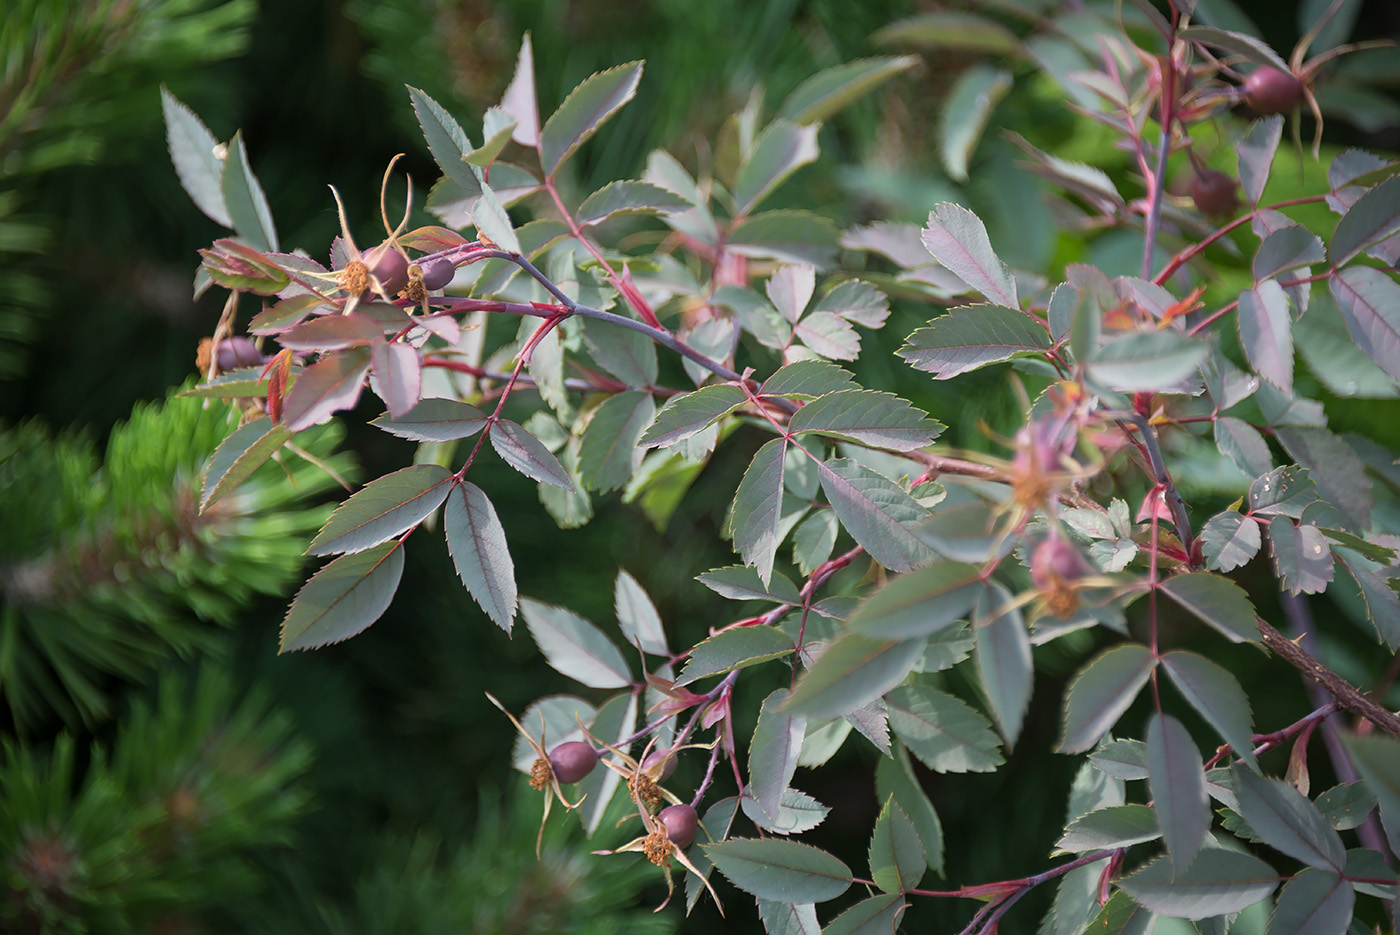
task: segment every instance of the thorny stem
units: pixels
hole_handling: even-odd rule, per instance
[[[1317,642],[1314,621],[1306,600],[1301,596],[1285,592],[1280,595],[1281,605],[1299,644],[1308,652],[1315,652]],[[1359,777],[1349,754],[1343,745],[1334,721],[1329,717],[1322,719],[1320,725],[1323,742],[1337,778],[1344,782],[1355,782]],[[1356,830],[1363,845],[1380,853],[1393,866],[1378,819],[1374,813]],[[1322,705],[1323,689],[1315,682],[1305,679],[1305,689],[1315,704]],[[1338,709],[1337,701],[1332,701],[1324,705],[1334,711]]]
[[[1320,686],[1335,698],[1341,707],[1353,712],[1391,734],[1400,738],[1400,718],[1357,689],[1328,668],[1303,648],[1286,637],[1261,617],[1255,616],[1255,622],[1263,644]]]

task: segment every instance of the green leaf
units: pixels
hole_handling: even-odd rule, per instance
[[[696,579],[724,597],[734,600],[762,600],[794,605],[801,604],[801,596],[793,583],[781,573],[775,573],[766,584],[759,578],[756,570],[750,566],[736,565],[711,570],[700,575]]]
[[[1090,812],[1070,822],[1055,847],[1054,855],[1127,847],[1133,844],[1154,840],[1161,836],[1156,814],[1150,806],[1133,804],[1103,807]]]
[[[1257,205],[1261,199],[1281,137],[1284,121],[1282,115],[1272,115],[1253,122],[1236,146],[1238,157],[1238,171],[1242,189],[1251,204]]]
[[[1092,357],[1085,365],[1087,376],[1113,389],[1123,391],[1144,391],[1165,388],[1185,379],[1193,374],[1209,353],[1210,345],[1170,329],[1132,333],[1112,339],[1094,351]]]
[[[1013,746],[1018,737],[1031,699],[1033,679],[1031,647],[1024,619],[1010,592],[1000,584],[992,582],[980,589],[972,618],[972,631],[976,640],[975,656],[978,673],[991,711],[1008,746]]]
[[[904,639],[932,635],[965,617],[983,589],[977,566],[959,563],[937,563],[890,580],[862,603],[850,620],[851,632],[873,639]]]
[[[239,130],[228,145],[228,152],[224,161],[221,182],[224,203],[232,223],[232,227],[247,245],[262,252],[278,252],[280,248],[267,199],[257,179],[250,169],[245,145]]]
[[[398,418],[393,418],[388,412],[372,420],[370,424],[398,437],[424,442],[440,442],[467,438],[479,432],[486,424],[486,415],[475,407],[456,400],[440,398],[423,398],[412,410]]]
[[[833,510],[816,510],[800,522],[795,528],[793,534],[793,556],[799,571],[804,576],[809,575],[818,567],[829,559],[839,532],[839,521]]]
[[[884,641],[848,634],[833,642],[798,681],[789,700],[789,710],[814,720],[845,715],[858,709],[884,694],[902,681],[922,655],[926,641],[922,639]]]
[[[1310,594],[1323,592],[1334,575],[1334,566],[1329,543],[1318,527],[1306,524],[1297,525],[1286,515],[1274,515],[1269,526],[1269,535],[1276,573],[1284,590],[1296,595],[1300,592]]]
[[[1003,763],[998,740],[986,719],[959,699],[924,685],[905,685],[890,691],[886,697],[890,727],[911,752],[935,772],[990,772]]]
[[[1019,306],[1015,280],[1009,268],[994,252],[982,221],[966,208],[950,203],[940,203],[930,213],[928,225],[921,236],[923,243],[936,260],[972,288],[996,304],[1014,309]]]
[[[640,646],[642,652],[660,656],[669,656],[665,634],[659,614],[646,592],[633,576],[625,570],[619,570],[614,587],[614,609],[620,628],[630,642]]]
[[[818,127],[800,125],[784,119],[776,119],[761,132],[755,141],[749,157],[741,167],[735,180],[733,192],[735,218],[749,215],[755,206],[783,181],[800,167],[816,160],[819,153],[817,138]]]
[[[1383,271],[1367,266],[1355,266],[1341,270],[1329,280],[1329,287],[1355,344],[1393,379],[1400,380],[1400,283]]]
[[[1050,347],[1050,337],[1045,328],[1032,317],[1012,308],[985,304],[956,308],[931,320],[928,325],[911,333],[906,343],[897,353],[917,369],[932,373],[936,379],[944,380],[989,364],[1043,352]]]
[[[1372,569],[1371,564],[1352,556],[1348,549],[1335,552],[1336,557],[1344,569],[1357,585],[1368,616],[1381,639],[1393,649],[1400,649],[1400,598],[1383,577]]]
[[[821,929],[812,903],[794,904],[762,899],[756,901],[760,919],[767,935],[819,935]],[[687,886],[691,876],[687,875]]]
[[[1361,531],[1370,525],[1373,506],[1370,481],[1365,465],[1349,444],[1341,437],[1323,427],[1287,425],[1276,428],[1275,436],[1288,454],[1309,471],[1321,497],[1340,511],[1353,530]]]
[[[733,819],[739,808],[739,797],[731,796],[713,803],[705,812],[700,823],[703,836],[697,835],[701,839],[691,847],[687,855],[700,875],[686,874],[687,912],[691,911],[705,890],[700,881],[708,880],[714,867],[704,851],[704,844],[722,841],[728,838]],[[813,935],[817,932],[814,912],[813,916]],[[702,839],[708,836],[708,842]]]
[[[1242,347],[1252,367],[1259,375],[1287,393],[1292,393],[1294,362],[1292,327],[1288,297],[1276,281],[1269,279],[1240,294],[1236,318]]]
[[[1368,247],[1381,241],[1400,231],[1400,176],[1388,180],[1368,190],[1356,200],[1337,223],[1329,251],[1330,262],[1335,267],[1341,266],[1355,257]]]
[[[772,577],[775,554],[782,534],[783,472],[787,438],[778,438],[765,443],[754,456],[741,481],[731,505],[729,521],[732,527],[734,546],[746,564],[754,565],[765,588]]]
[[[628,687],[632,681],[625,657],[598,627],[567,609],[526,598],[520,601],[520,610],[537,645],[550,665],[562,674],[588,687],[609,689]]]
[[[860,338],[849,321],[831,312],[813,311],[801,319],[794,327],[794,333],[806,347],[823,357],[835,360],[854,360],[859,356]]]
[[[908,904],[900,893],[871,897],[855,904],[840,914],[821,930],[824,935],[885,935],[896,931],[900,917]]]
[[[522,146],[537,147],[540,128],[535,84],[533,51],[530,33],[526,30],[518,55],[516,68],[510,84],[503,95],[500,106],[505,113],[517,122],[511,137]]]
[[[1380,810],[1380,816],[1392,848],[1400,844],[1400,741],[1392,737],[1348,735],[1344,737],[1344,743],[1360,775],[1375,796]]]
[[[624,486],[640,463],[644,450],[638,447],[640,436],[655,417],[655,405],[649,393],[638,389],[610,396],[596,409],[583,434],[578,457],[578,471],[585,485],[593,491],[605,492]]]
[[[670,398],[658,413],[655,420],[640,439],[640,444],[667,447],[697,434],[717,420],[745,403],[748,399],[743,390],[732,384],[713,384],[689,393]]]
[[[1290,225],[1278,229],[1264,237],[1252,263],[1253,274],[1256,282],[1262,282],[1282,272],[1325,260],[1325,250],[1319,237],[1301,225]]]
[[[1334,872],[1308,869],[1299,873],[1281,889],[1268,926],[1267,935],[1345,935],[1351,926],[1356,893],[1352,885]]]
[[[1247,854],[1216,848],[1207,848],[1198,855],[1189,868],[1176,868],[1168,856],[1161,857],[1120,881],[1119,886],[1137,902],[1160,915],[1196,920],[1236,912],[1266,898],[1277,887],[1278,875],[1268,864]]]
[[[353,408],[359,397],[364,379],[368,371],[370,354],[368,348],[356,347],[330,354],[305,369],[285,397],[283,405],[283,423],[289,431],[296,432],[328,420],[337,411]]]
[[[939,11],[902,19],[884,27],[875,33],[873,40],[880,44],[903,43],[926,44],[937,48],[958,50],[971,53],[1008,54],[1018,49],[1019,41],[1014,33],[996,20],[964,11]]]
[[[1353,848],[1348,850],[1346,876],[1351,879],[1359,892],[1385,899],[1394,899],[1398,893],[1396,884],[1384,884],[1361,882],[1359,878],[1370,878],[1374,880],[1384,880],[1394,875],[1394,871],[1388,864],[1385,857],[1379,851],[1363,848]]]
[[[849,888],[851,877],[850,869],[833,855],[812,846],[779,839],[749,839],[735,838],[722,843],[704,846],[703,850],[718,869],[737,887],[762,899],[795,904],[824,902],[838,897]]]
[[[361,632],[375,622],[388,607],[401,579],[404,564],[402,543],[396,541],[384,543],[362,552],[339,557],[316,572],[299,590],[282,622],[279,653],[319,647],[344,640]]]
[[[420,464],[404,468],[374,480],[346,500],[337,508],[306,550],[306,554],[322,556],[339,553],[358,552],[397,536],[415,526],[436,510],[446,498],[452,481],[452,474],[437,464]]]
[[[878,562],[891,570],[907,571],[933,556],[932,551],[911,531],[929,512],[893,481],[853,460],[832,458],[819,466],[822,489],[846,530]]]
[[[742,796],[740,802],[745,815],[763,830],[783,835],[800,834],[819,826],[831,811],[814,798],[796,789],[789,788],[783,791],[776,818],[770,818],[748,794]]]
[[[439,104],[422,90],[409,86],[408,90],[411,102],[431,154],[444,175],[461,188],[463,195],[469,198],[479,197],[482,192],[483,177],[480,168],[464,162],[464,157],[473,150],[469,139],[457,121]]]
[[[513,563],[499,518],[487,495],[473,483],[463,481],[447,500],[443,521],[447,544],[457,571],[465,587],[489,618],[509,634],[511,630],[517,606],[517,591]]]
[[[852,387],[853,377],[851,373],[838,365],[822,360],[804,360],[789,364],[779,369],[761,386],[758,395],[766,397],[783,397],[807,400],[812,400],[827,394]]]
[[[655,383],[657,376],[657,358],[655,346],[648,337],[636,331],[591,319],[583,319],[581,323],[584,340],[589,353],[602,368],[629,386],[644,388]]]
[[[903,893],[917,887],[927,867],[925,851],[916,827],[895,801],[893,795],[888,795],[876,821],[869,849],[869,856],[872,878],[877,886],[886,893]]]
[[[266,416],[243,424],[220,443],[211,456],[203,474],[199,509],[201,514],[211,505],[235,489],[276,453],[293,434],[281,425],[274,425]]]
[[[1262,536],[1257,522],[1253,518],[1228,510],[1211,518],[1201,530],[1202,551],[1210,568],[1217,571],[1230,571],[1247,563],[1257,554],[1262,544]],[[1234,631],[1239,636],[1241,631]]]
[[[498,106],[488,108],[483,115],[483,141],[481,146],[469,152],[462,157],[465,161],[484,170],[491,166],[513,137],[517,123],[505,110]]]
[[[1233,417],[1223,416],[1215,419],[1214,436],[1218,448],[1246,475],[1256,477],[1272,470],[1274,466],[1273,457],[1268,445],[1260,432],[1248,423]]]
[[[1065,696],[1063,732],[1057,749],[1065,753],[1080,753],[1091,749],[1129,707],[1147,681],[1155,665],[1151,650],[1139,644],[1124,644],[1106,649],[1081,670],[1070,684]]]
[[[838,231],[830,219],[809,210],[777,210],[754,214],[738,221],[730,231],[726,243],[730,252],[742,256],[792,263],[807,263],[820,267],[828,264],[835,258]]]
[[[1182,30],[1177,34],[1182,38],[1195,40],[1216,48],[1241,55],[1258,65],[1269,67],[1287,73],[1291,72],[1288,64],[1271,48],[1258,38],[1238,32],[1213,27],[1193,25]]]
[[[777,689],[762,701],[755,730],[749,749],[749,782],[746,791],[771,822],[779,817],[779,806],[796,770],[806,726],[806,718],[781,709],[789,694],[788,689]]]
[[[542,168],[547,177],[553,177],[562,165],[599,127],[635,95],[643,69],[643,61],[634,61],[594,74],[577,86],[545,123],[539,135],[539,149]]]
[[[1091,931],[1096,935],[1149,935],[1154,930],[1157,917],[1149,910],[1136,904],[1122,891],[1115,893],[1092,920],[1085,931]]]
[[[797,124],[819,123],[844,109],[856,100],[883,84],[892,77],[917,65],[920,60],[917,56],[907,55],[860,59],[825,69],[802,82],[788,96],[780,107],[777,116]]]
[[[1148,775],[1145,743],[1135,740],[1113,740],[1103,744],[1089,757],[1093,765],[1106,775],[1121,780],[1132,780],[1145,779]]]
[[[878,798],[888,800],[892,799],[909,818],[917,832],[928,868],[939,874],[943,873],[943,833],[937,812],[910,769],[907,756],[902,748],[896,748],[890,756],[880,758],[876,765],[876,789]]]
[[[688,684],[699,679],[783,657],[795,651],[792,640],[779,630],[765,625],[724,630],[699,643],[691,650],[685,667],[677,681],[678,686]]]
[[[1211,724],[1242,760],[1257,772],[1258,766],[1252,750],[1252,721],[1249,699],[1229,670],[1198,654],[1177,650],[1162,656],[1162,665],[1179,692],[1206,721]]]
[[[488,436],[494,449],[503,461],[522,474],[538,482],[546,484],[571,492],[575,489],[570,474],[544,444],[522,426],[509,420],[501,419],[496,422]]]
[[[216,376],[213,380],[197,384],[178,393],[179,397],[216,398],[249,398],[266,397],[269,386],[269,380],[259,377],[260,367],[243,368]],[[293,369],[289,384],[294,382],[300,373],[300,369]]]
[[[1010,71],[986,65],[974,65],[962,71],[942,102],[938,128],[939,151],[942,162],[950,177],[959,182],[967,182],[969,161],[982,136],[992,111],[1013,85]]]
[[[378,322],[366,315],[358,313],[346,315],[334,315],[315,318],[288,330],[277,339],[283,347],[296,351],[328,351],[354,346],[367,346],[382,339],[384,329]]]
[[[1376,799],[1365,783],[1358,781],[1338,784],[1317,797],[1314,803],[1332,827],[1338,830],[1351,830],[1360,826],[1376,806]]]
[[[199,209],[208,217],[224,227],[232,229],[234,225],[225,203],[222,188],[223,163],[216,154],[217,140],[194,112],[161,85],[162,109],[167,131],[167,142],[171,159],[182,187]]]
[[[1204,773],[1199,753],[1185,727],[1173,717],[1154,713],[1149,723],[1146,746],[1149,773],[1148,782],[1165,845],[1175,868],[1188,868],[1203,845],[1211,820]]]
[[[373,387],[385,402],[391,415],[406,415],[421,398],[422,360],[420,351],[411,345],[400,342],[386,342],[381,340],[371,344],[371,363],[374,379]]]
[[[1239,805],[1237,810],[1257,835],[1269,846],[1310,866],[1341,871],[1345,868],[1345,848],[1339,835],[1314,804],[1289,783],[1259,776],[1237,764],[1231,768],[1232,787]]]
[[[908,451],[928,446],[944,427],[900,397],[887,393],[865,390],[853,389],[831,393],[816,399],[799,409],[789,421],[789,432],[794,435],[811,432],[848,440],[871,447],[902,451]]]
[[[680,195],[655,185],[635,180],[613,181],[589,196],[575,212],[575,220],[581,228],[596,225],[617,216],[640,214],[668,214],[683,209],[692,207],[691,203]]]
[[[1281,514],[1296,519],[1301,518],[1304,508],[1318,498],[1314,483],[1308,471],[1296,465],[1288,465],[1276,469],[1252,481],[1248,495],[1248,503],[1252,512],[1267,515]]]
[[[872,284],[859,280],[846,280],[835,285],[818,300],[813,312],[830,312],[850,322],[874,329],[882,327],[889,316],[889,301],[887,296]]]

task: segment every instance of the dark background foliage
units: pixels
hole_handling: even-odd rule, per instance
[[[420,204],[437,173],[420,140],[403,84],[424,88],[470,126],[508,83],[522,32],[532,32],[543,108],[593,71],[636,58],[648,60],[639,96],[574,163],[578,191],[637,173],[651,149],[665,146],[688,163],[754,92],[776,101],[816,70],[874,52],[872,32],[928,4],[802,0],[326,0],[270,4],[23,2],[4,27],[7,81],[0,92],[0,234],[0,425],[38,420],[55,430],[83,433],[99,455],[138,401],[157,400],[193,374],[195,343],[214,328],[221,298],[189,298],[197,250],[220,233],[181,192],[167,156],[157,86],[165,84],[225,139],[240,127],[287,244],[328,244],[336,226],[328,182],[347,195],[353,226],[372,230],[383,166],[402,151]],[[181,873],[156,858],[141,891],[120,875],[123,857],[82,853],[100,838],[71,835],[51,859],[111,863],[117,883],[93,898],[113,903],[88,919],[93,931],[147,930],[160,918],[184,931],[569,931],[670,929],[679,912],[650,917],[660,880],[632,858],[589,858],[572,819],[553,821],[545,863],[536,865],[531,847],[538,804],[508,763],[513,731],[482,699],[487,688],[514,711],[565,681],[546,668],[528,639],[506,640],[462,591],[444,548],[422,548],[388,614],[370,633],[322,653],[275,656],[276,629],[296,567],[216,623],[190,623],[210,636],[167,658],[162,689],[246,713],[245,696],[254,691],[275,711],[249,732],[297,792],[289,799],[265,789],[263,810],[226,806],[236,829],[206,847],[236,853],[249,883],[209,890],[219,862],[196,849]],[[717,529],[755,439],[711,464],[664,531],[627,508],[580,530],[558,531],[539,505],[532,484],[496,464],[481,471],[507,524],[522,594],[566,605],[596,621],[610,620],[615,570],[627,568],[645,585],[681,646],[734,613],[691,576],[733,560]],[[822,131],[823,160],[779,196],[847,223],[879,217],[921,221],[935,201],[960,195],[932,157],[932,127],[955,62],[933,62],[849,110]],[[1008,765],[992,777],[922,775],[951,841],[973,841],[949,875],[957,884],[1038,871],[1060,825],[1074,763],[1046,753],[1058,730],[1056,710],[1038,704]],[[93,684],[111,715],[66,720],[58,703],[36,718],[0,710],[8,747],[4,769],[14,777],[68,732],[79,775],[99,770],[87,747],[95,739],[117,756],[136,710],[157,697],[151,671],[99,665]],[[901,304],[864,356],[870,384],[902,391],[951,425],[960,445],[986,446],[977,418],[1008,434],[1019,415],[995,377],[978,375],[935,391],[887,354],[926,315],[922,306]],[[858,862],[875,810],[871,750],[850,746],[807,789],[835,810],[812,841]],[[1053,230],[1013,235],[1024,222],[997,192],[1013,172],[1009,146],[992,132],[962,196],[976,201],[1008,254],[1059,255]],[[169,827],[179,813],[170,782],[129,779],[84,807],[115,828],[133,802],[168,805],[147,827]],[[1027,93],[995,118],[1051,150],[1073,143],[1058,101]],[[1295,685],[1270,685],[1247,647],[1229,661],[1258,707],[1282,724],[1303,713]],[[143,755],[224,795],[231,780],[174,740],[182,726],[150,728],[170,741]],[[352,428],[345,446],[372,477],[406,463],[408,444]],[[1037,652],[1037,699],[1067,677],[1093,644],[1067,639]],[[20,511],[41,509],[11,488],[0,517],[0,567],[12,570],[30,543],[17,543]],[[1242,3],[1277,49],[1293,45],[1295,16],[1269,0]],[[1400,146],[1396,126],[1360,129],[1333,122],[1328,139],[1388,150]],[[1355,36],[1396,35],[1400,7],[1367,0]],[[41,853],[9,841],[0,892],[23,886]],[[923,903],[906,916],[909,930],[966,919],[967,907]],[[727,890],[734,930],[756,925],[741,893]],[[16,450],[0,448],[0,485],[15,484]],[[1337,417],[1374,432],[1376,419],[1355,404]],[[10,627],[21,609],[10,577],[0,598]],[[719,918],[704,905],[689,929],[712,930]],[[1365,669],[1362,640],[1334,648]],[[55,627],[91,610],[70,606],[51,617]],[[93,523],[124,508],[114,502],[92,506]],[[295,562],[294,553],[241,557],[249,562]],[[11,65],[35,63],[28,88]],[[51,532],[77,535],[54,515]],[[222,674],[201,676],[200,656]],[[219,731],[216,711],[199,724]],[[36,434],[24,446],[56,444]]]

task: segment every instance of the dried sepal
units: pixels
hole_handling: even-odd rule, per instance
[[[558,778],[550,764],[549,756],[543,745],[545,727],[542,713],[540,741],[536,741],[517,719],[491,694],[487,691],[486,698],[506,716],[538,756],[532,765],[529,782],[532,788],[544,792],[544,809],[536,845],[537,859],[542,851],[542,842],[545,825],[550,814],[553,801],[556,797],[565,808],[571,810],[578,807],[587,796],[581,796],[577,802],[570,803],[564,794]]]

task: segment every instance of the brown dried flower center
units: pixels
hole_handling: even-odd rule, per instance
[[[664,802],[664,796],[660,789],[652,779],[644,775],[629,777],[628,785],[634,799],[649,807],[654,807]]]
[[[1058,576],[1051,573],[1051,586],[1043,591],[1046,607],[1052,614],[1059,618],[1067,618],[1071,616],[1079,609],[1080,603],[1079,596],[1075,587]]]
[[[357,259],[349,261],[341,272],[340,285],[346,292],[353,296],[359,296],[371,287],[371,278],[369,269],[363,261]]]
[[[547,757],[538,757],[532,765],[529,783],[531,787],[537,791],[541,791],[551,784],[553,777],[553,772]]]
[[[643,842],[642,848],[644,856],[658,866],[663,866],[670,859],[673,847],[664,830],[657,830],[648,834]]]

